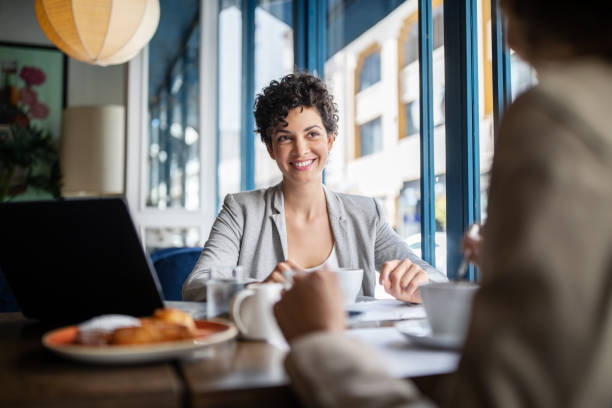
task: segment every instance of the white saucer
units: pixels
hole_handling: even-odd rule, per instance
[[[419,346],[431,348],[447,349],[456,350],[461,348],[463,343],[462,339],[455,336],[445,335],[436,335],[432,334],[430,325],[426,319],[420,319],[416,320],[408,320],[397,323],[394,325],[397,330],[409,339],[412,344]]]

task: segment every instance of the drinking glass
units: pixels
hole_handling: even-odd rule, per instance
[[[229,310],[233,297],[244,288],[247,281],[247,277],[244,269],[240,266],[215,266],[209,269],[210,276],[206,284],[207,318],[222,316],[229,316]]]

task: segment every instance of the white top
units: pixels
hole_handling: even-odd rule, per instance
[[[336,250],[336,246],[334,243],[334,245],[331,252],[326,260],[320,265],[315,267],[307,268],[303,269],[307,272],[310,272],[315,270],[320,269],[325,265],[330,269],[335,269],[339,268],[339,264],[337,255]]]

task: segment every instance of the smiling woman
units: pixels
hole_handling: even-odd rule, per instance
[[[270,157],[274,159],[287,182],[294,179],[298,183],[312,181],[320,183],[322,171],[326,163],[329,152],[333,144],[335,135],[326,131],[316,108],[308,107],[293,108],[288,114],[284,126],[277,129],[267,147]]]
[[[247,268],[252,280],[268,282],[284,282],[283,272],[318,269],[325,265],[331,269],[343,267],[363,269],[365,274],[360,288],[363,295],[373,296],[376,279],[376,271],[380,271],[380,281],[391,295],[405,301],[420,302],[418,286],[431,280],[444,280],[444,276],[415,255],[386,222],[380,205],[373,198],[337,193],[327,190],[322,182],[322,174],[336,137],[338,116],[336,106],[323,81],[306,73],[285,75],[280,81],[273,81],[256,97],[255,116],[257,130],[269,153],[282,174],[282,182],[270,188],[227,195],[201,256],[183,287],[183,298],[187,300],[203,300],[205,295],[206,270],[215,265],[241,265]]]

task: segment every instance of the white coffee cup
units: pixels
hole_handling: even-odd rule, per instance
[[[354,304],[362,286],[363,276],[363,269],[351,268],[337,268],[333,270],[338,278],[345,305]]]
[[[231,312],[232,317],[244,338],[255,340],[266,340],[283,339],[282,334],[277,324],[273,311],[274,304],[280,299],[283,288],[283,284],[273,283],[251,284],[236,295],[232,303]]]
[[[447,337],[459,341],[463,341],[467,332],[471,311],[473,297],[479,286],[469,282],[437,282],[423,285],[418,288],[420,292],[433,335]]]

